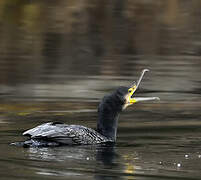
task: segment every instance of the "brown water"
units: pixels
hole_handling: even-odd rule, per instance
[[[132,179],[140,180],[165,179],[201,179],[201,69],[200,46],[201,42],[200,1],[182,1],[176,0],[152,1],[124,1],[118,0],[113,2],[99,1],[38,1],[0,0],[0,179],[6,180],[15,179]],[[139,77],[140,71],[145,68],[149,68],[150,72],[146,74],[140,88],[136,93],[137,96],[159,96],[162,101],[137,104],[129,108],[120,115],[117,142],[114,147],[87,146],[81,146],[49,148],[21,148],[8,145],[12,142],[25,140],[22,136],[23,131],[45,122],[54,121],[59,121],[71,124],[79,124],[90,127],[95,128],[97,116],[96,111],[100,99],[106,94],[111,92],[120,85],[129,85]]]

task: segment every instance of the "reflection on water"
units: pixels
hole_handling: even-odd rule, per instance
[[[79,103],[74,101],[70,102],[34,103],[32,109],[29,109],[28,102],[12,105],[4,104],[7,108],[14,108],[9,113],[2,109],[2,113],[1,117],[4,121],[2,121],[0,143],[0,152],[2,155],[0,159],[1,169],[2,176],[8,179],[24,177],[26,179],[43,178],[47,179],[56,178],[64,179],[68,178],[73,179],[160,179],[200,179],[201,155],[200,147],[201,145],[201,129],[198,109],[192,104],[184,107],[189,110],[187,114],[185,110],[175,108],[174,103],[139,104],[134,107],[127,110],[120,115],[117,142],[115,146],[68,146],[53,148],[22,148],[9,146],[9,142],[20,141],[24,139],[21,135],[23,131],[36,125],[49,121],[62,121],[71,124],[82,124],[89,127],[96,127],[96,111],[82,111],[82,108],[94,110],[98,104],[93,102],[85,102]],[[71,109],[80,109],[80,111],[56,111],[63,108]],[[170,108],[165,111],[164,106]],[[8,175],[7,171],[11,172]]]
[[[26,98],[35,97],[48,99],[53,98],[76,97],[80,98],[93,97],[100,98],[104,94],[104,90],[113,88],[119,85],[127,85],[132,82],[143,68],[148,68],[152,70],[151,74],[144,83],[147,91],[160,91],[167,93],[164,98],[173,100],[179,96],[182,100],[185,92],[190,96],[185,96],[185,100],[192,100],[191,93],[199,93],[200,89],[200,69],[201,65],[200,56],[201,29],[200,28],[200,11],[201,3],[198,1],[191,2],[187,1],[181,2],[177,0],[166,0],[158,2],[152,1],[128,1],[118,0],[118,2],[104,3],[96,1],[72,1],[60,0],[59,2],[39,1],[1,0],[0,5],[0,88],[1,98],[25,97]]]
[[[80,1],[69,0],[51,1],[40,1],[0,0],[0,130],[0,177],[7,180],[14,179],[135,179],[143,180],[162,179],[201,179],[201,118],[201,98],[200,94],[201,86],[201,71],[200,48],[201,40],[200,11],[201,1],[183,1],[175,0],[153,1],[127,1],[119,0],[110,2],[94,0]],[[97,116],[96,110],[98,103],[102,97],[120,85],[130,85],[139,75],[143,68],[148,68],[152,71],[147,73],[139,89],[136,93],[137,96],[160,96],[161,102],[137,104],[120,115],[117,144],[113,147],[90,146],[50,148],[34,148],[26,149],[8,145],[12,142],[23,140],[22,131],[48,121],[60,121],[70,124],[79,124],[95,128]]]

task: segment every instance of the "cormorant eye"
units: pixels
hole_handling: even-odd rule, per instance
[[[128,90],[128,91],[130,94],[132,90]]]

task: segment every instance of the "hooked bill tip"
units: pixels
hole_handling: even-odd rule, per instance
[[[149,71],[149,69],[145,69],[142,71],[147,72]]]
[[[159,97],[155,97],[155,100],[160,100],[160,98]]]

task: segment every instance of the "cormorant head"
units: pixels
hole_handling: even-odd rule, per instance
[[[117,127],[118,121],[118,116],[120,112],[130,105],[134,104],[134,103],[142,101],[155,100],[159,100],[159,98],[157,97],[135,97],[135,92],[139,86],[140,83],[144,75],[144,73],[148,71],[148,69],[144,69],[137,83],[138,84],[134,83],[129,87],[120,87],[115,90],[112,94],[104,96],[104,97],[100,103],[98,109],[99,116],[97,124],[97,131],[101,134],[114,141],[116,140]]]
[[[142,72],[142,73],[136,85],[135,81],[130,87],[119,87],[116,91],[117,96],[120,98],[123,104],[122,109],[123,110],[127,107],[137,102],[145,101],[156,100],[160,100],[160,98],[158,97],[135,97],[135,93],[138,88],[143,77],[145,73],[145,72],[149,71],[148,69],[144,69]]]

